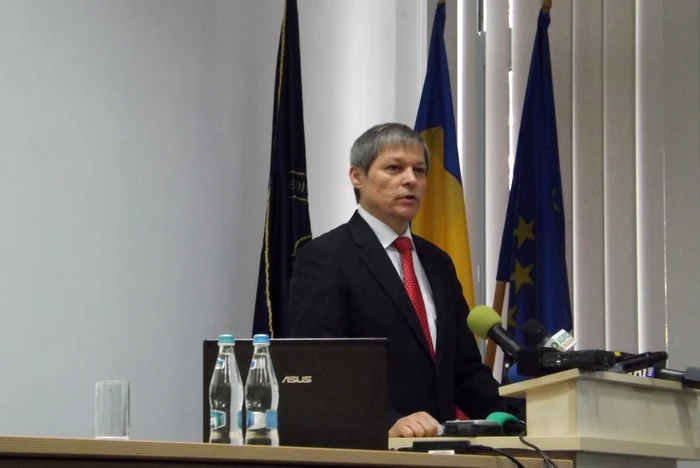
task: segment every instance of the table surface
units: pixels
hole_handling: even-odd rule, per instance
[[[467,455],[446,455],[400,452],[391,450],[383,451],[285,447],[239,446],[197,443],[128,440],[124,441],[71,438],[23,437],[0,436],[0,459],[7,457],[19,458],[70,459],[86,458],[108,460],[128,459],[137,460],[218,462],[261,463],[270,465],[290,463],[336,466],[397,466],[503,468],[513,466],[505,457]],[[542,459],[534,455],[517,458],[527,468],[542,468]],[[573,468],[573,462],[566,460],[557,460],[558,465],[562,468]]]

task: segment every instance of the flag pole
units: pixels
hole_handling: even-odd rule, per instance
[[[503,281],[497,281],[493,301],[493,308],[502,318],[503,314],[503,307],[507,283]],[[495,359],[497,348],[496,343],[492,340],[488,340],[484,359],[484,363],[493,371],[495,363]]]

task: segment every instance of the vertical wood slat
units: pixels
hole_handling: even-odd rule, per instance
[[[637,337],[637,287],[636,212],[635,97],[635,0],[617,0],[604,3],[603,22],[603,81],[604,159],[603,176],[604,180],[605,298],[606,348],[634,353],[638,350]]]
[[[684,368],[689,365],[698,365],[697,331],[700,327],[700,313],[698,309],[698,290],[700,283],[699,265],[700,253],[700,36],[700,3],[695,0],[677,0],[664,3],[664,110],[665,132],[665,196],[668,340],[669,367]]]
[[[603,0],[575,0],[573,7],[573,134],[573,204],[574,272],[574,329],[579,349],[605,347],[605,313],[603,195],[603,78],[602,70],[603,50]]]
[[[510,52],[510,34],[508,20],[508,0],[488,0],[488,7],[486,11],[486,38],[485,96],[486,100],[485,117],[485,234],[486,260],[485,270],[486,280],[486,300],[490,302],[496,287],[496,277],[500,247],[509,191],[509,106],[508,75]],[[494,375],[499,380],[502,367],[502,353],[499,348],[494,366]]]
[[[665,326],[666,322],[664,237],[664,41],[664,3],[653,0],[636,0],[636,93],[637,213],[637,275],[639,352],[666,350]]]
[[[485,235],[487,257],[486,261],[487,301],[493,297],[498,260],[509,189],[508,181],[509,127],[508,68],[509,70],[510,36],[508,21],[508,0],[489,0],[486,16],[486,53],[485,92],[487,105],[485,111],[485,120],[486,152],[485,156],[486,204],[485,218],[486,237]]]
[[[484,258],[484,174],[483,127],[484,97],[482,92],[484,84],[484,59],[477,27],[478,12],[477,0],[465,0],[458,3],[456,11],[462,30],[461,39],[461,53],[456,60],[457,78],[457,102],[456,111],[458,144],[461,149],[462,176],[468,225],[474,282],[475,304],[468,304],[472,307],[487,302],[483,286],[484,280],[483,272],[477,276],[477,272],[483,267]]]
[[[551,21],[549,30],[555,105],[559,150],[566,229],[566,259],[573,311],[574,299],[573,295],[575,279],[573,272],[573,218],[572,125],[572,108],[573,102],[572,77],[572,52],[573,20],[572,16],[573,0],[557,0],[550,11]]]

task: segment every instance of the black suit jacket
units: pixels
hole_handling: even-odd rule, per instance
[[[420,411],[426,411],[441,422],[455,418],[455,405],[471,418],[485,418],[490,412],[503,410],[503,401],[498,394],[498,383],[492,376],[490,369],[484,365],[474,337],[467,328],[466,319],[468,308],[451,258],[435,245],[413,234],[416,250],[429,281],[435,304],[437,319],[437,346],[435,360],[432,359],[414,308],[399,276],[389,257],[369,225],[356,212],[349,222],[307,243],[297,253],[290,285],[288,310],[292,337],[385,337],[389,339],[389,393],[391,426],[398,418]]]

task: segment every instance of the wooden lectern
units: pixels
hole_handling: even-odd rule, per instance
[[[681,383],[607,372],[584,372],[574,369],[502,387],[499,392],[506,397],[526,398],[527,436],[525,440],[534,444],[555,458],[572,460],[576,468],[636,467],[655,468],[675,468],[678,460],[700,460],[700,414],[698,403],[700,392],[682,387]],[[529,449],[516,437],[487,437],[473,439],[474,443],[490,446],[504,450],[511,449],[516,456]],[[410,446],[413,439],[391,439],[390,447]]]

